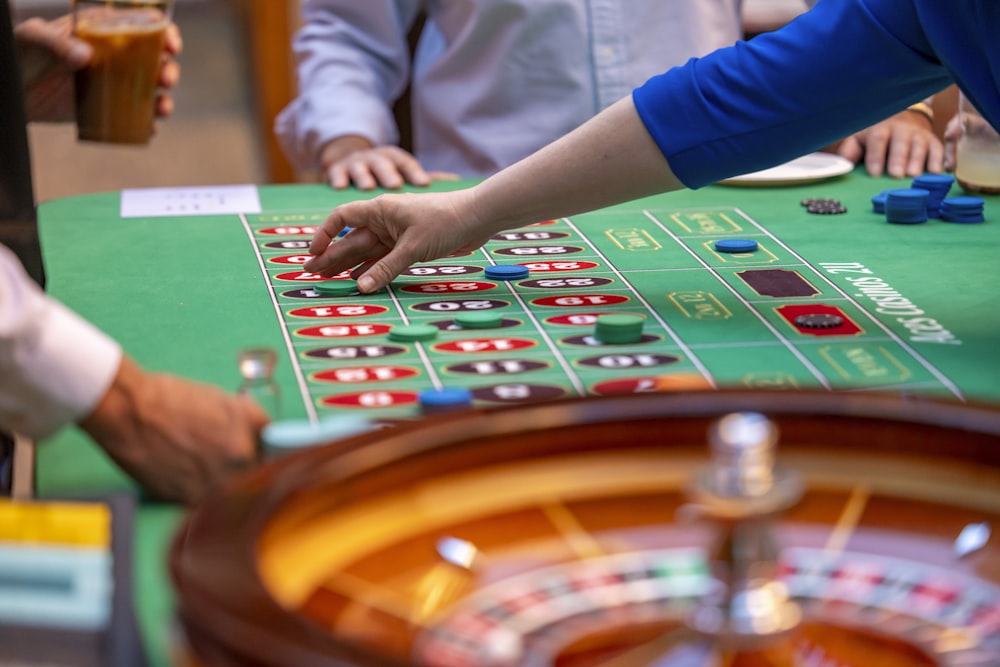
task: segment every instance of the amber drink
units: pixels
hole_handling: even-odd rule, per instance
[[[129,2],[122,0],[75,0],[73,18],[75,35],[93,46],[93,57],[88,66],[78,71],[75,77],[75,95],[78,136],[80,140],[125,144],[147,144],[152,135],[160,64],[172,2]]]
[[[995,194],[1000,193],[1000,132],[991,126],[967,98],[962,93],[959,103],[959,116],[961,132],[956,145],[956,161],[955,176],[961,187],[968,192]]]

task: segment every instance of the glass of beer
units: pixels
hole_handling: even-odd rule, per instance
[[[968,192],[1000,193],[1000,133],[992,127],[967,98],[961,93],[959,101],[959,120],[961,132],[955,147],[955,177],[961,187]]]
[[[75,106],[79,140],[127,144],[147,144],[152,136],[159,74],[167,27],[171,20],[173,0],[73,0],[73,31],[76,37],[91,44],[94,53],[90,63],[75,74]]]

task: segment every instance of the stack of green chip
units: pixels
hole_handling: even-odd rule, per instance
[[[628,344],[640,342],[642,338],[643,325],[645,320],[642,316],[630,314],[605,314],[597,317],[594,330],[594,337],[603,344]]]

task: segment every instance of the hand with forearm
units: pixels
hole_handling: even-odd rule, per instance
[[[260,407],[247,397],[228,394],[215,386],[188,381],[172,375],[146,372],[128,357],[124,356],[112,383],[93,411],[79,422],[80,427],[104,449],[111,459],[156,498],[191,503],[199,500],[213,486],[232,473],[255,463],[258,434],[267,422],[267,416]]]
[[[314,256],[303,268],[328,277],[360,265],[356,272],[361,292],[372,292],[384,287],[409,265],[446,256],[457,251],[478,247],[498,231],[606,206],[683,187],[675,176],[636,112],[631,96],[613,105],[570,134],[469,189],[445,193],[383,195],[368,201],[352,202],[334,209],[314,238],[309,250]],[[352,227],[354,231],[333,242],[345,227]]]

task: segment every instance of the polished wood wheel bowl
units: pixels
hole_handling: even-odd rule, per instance
[[[449,415],[344,440],[269,463],[237,480],[191,512],[172,546],[170,566],[191,662],[203,666],[418,665],[460,666],[525,665],[595,666],[656,665],[849,667],[1000,664],[1000,538],[985,539],[963,550],[970,529],[1000,528],[1000,413],[993,407],[940,402],[925,398],[798,392],[692,392],[591,398]],[[691,481],[708,462],[707,434],[712,423],[728,413],[761,412],[778,426],[778,464],[800,474],[807,488],[800,502],[772,522],[782,553],[782,584],[801,609],[802,622],[791,632],[737,649],[686,629],[686,620],[713,585],[704,551],[718,531],[717,522],[700,520],[687,492]]]

